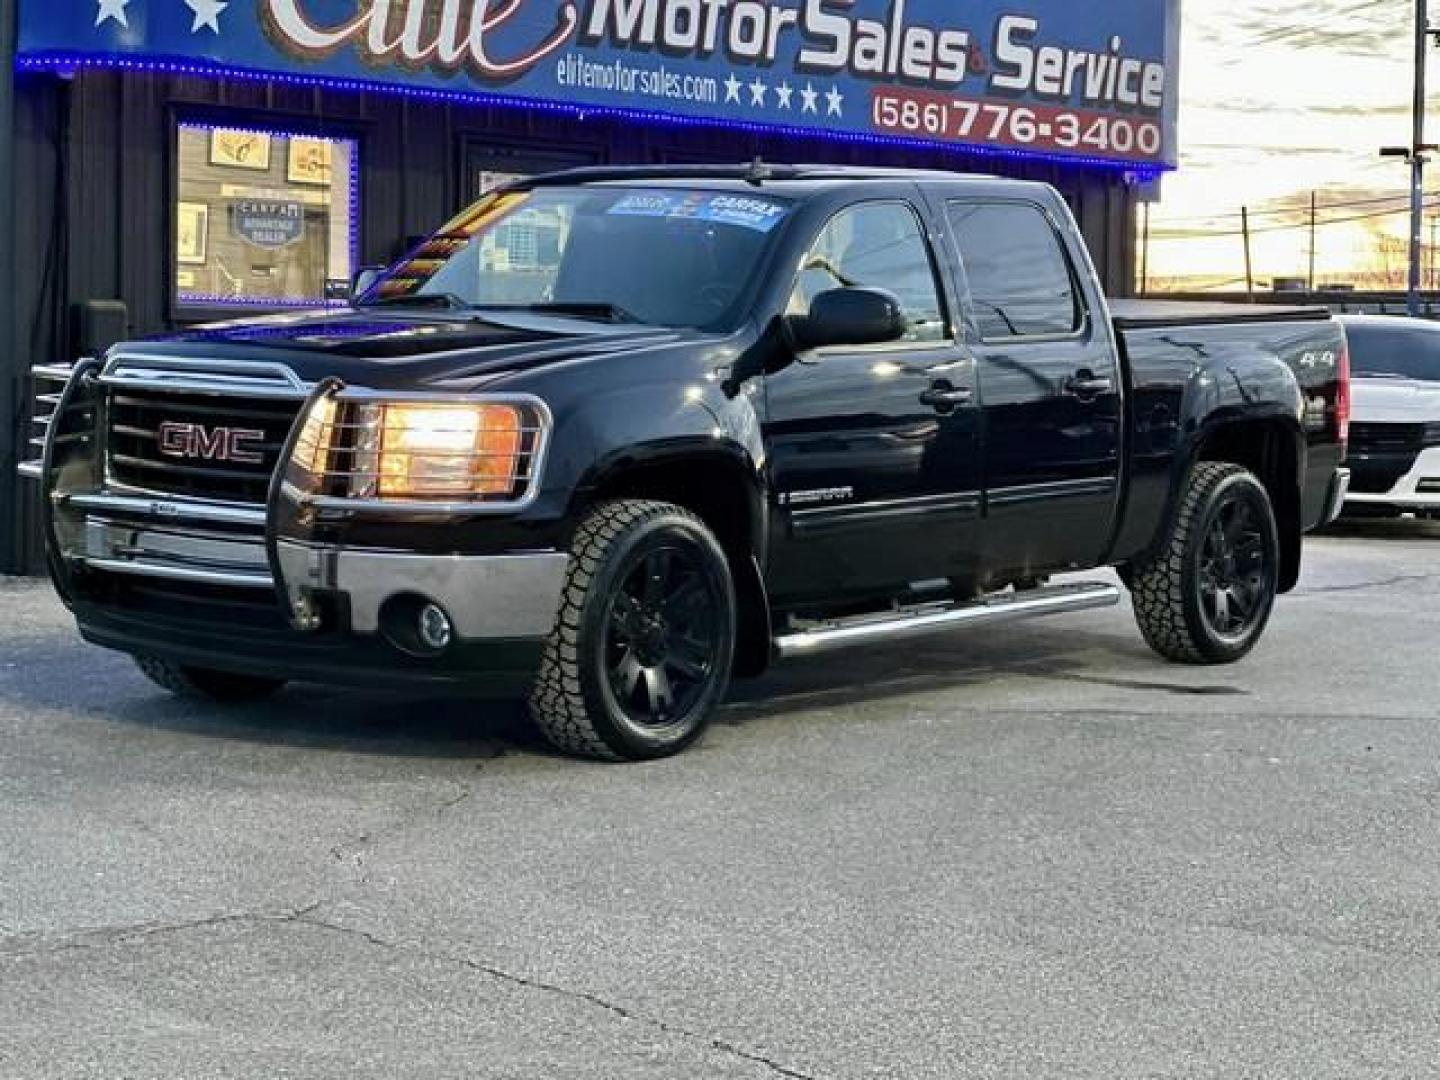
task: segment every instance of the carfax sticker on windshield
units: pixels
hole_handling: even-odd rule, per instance
[[[739,195],[690,192],[645,192],[626,195],[607,210],[610,215],[689,219],[733,225],[768,234],[783,218],[787,208],[782,204],[765,199]]]

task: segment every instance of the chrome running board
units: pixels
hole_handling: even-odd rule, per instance
[[[833,621],[777,635],[774,644],[780,658],[817,654],[830,650],[929,634],[960,626],[997,622],[1113,606],[1120,601],[1121,591],[1117,586],[1101,582],[1082,582],[1051,586],[1015,593],[998,594],[965,604],[929,605]]]

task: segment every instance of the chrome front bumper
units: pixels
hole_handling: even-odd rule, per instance
[[[382,609],[392,600],[415,598],[438,604],[448,616],[461,640],[544,638],[550,633],[557,613],[568,564],[568,555],[555,551],[483,556],[410,554],[316,546],[282,540],[276,545],[280,571],[293,620],[301,627],[315,615],[314,595],[321,593],[343,596],[348,602],[351,632],[367,636],[379,633]]]
[[[102,572],[278,593],[286,601],[292,622],[300,629],[318,628],[316,599],[322,595],[344,600],[351,633],[367,636],[380,634],[382,609],[393,599],[416,598],[438,604],[448,614],[457,636],[464,641],[544,638],[553,627],[569,560],[564,552],[546,551],[493,555],[430,555],[313,545],[285,539],[277,541],[278,585],[262,537],[180,522],[124,520],[113,511],[135,511],[134,500],[91,494],[73,499],[86,509],[83,551],[68,553],[81,566]],[[200,516],[193,504],[186,509]]]

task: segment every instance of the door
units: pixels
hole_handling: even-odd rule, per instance
[[[1093,566],[1107,550],[1118,504],[1122,408],[1118,355],[1107,319],[1093,314],[1103,310],[1097,294],[1088,295],[1049,212],[1039,204],[1016,201],[954,201],[947,204],[947,220],[960,257],[978,339],[974,347],[979,392],[983,400],[985,520],[982,530],[985,568],[1000,575],[1025,576],[1073,566]]]
[[[815,350],[766,380],[766,439],[779,538],[774,545],[769,577],[776,602],[826,601],[894,594],[914,582],[965,576],[971,566],[980,501],[973,363],[957,342],[938,287],[932,251],[914,207],[902,200],[860,203],[840,211],[824,226],[806,255],[791,295],[790,312],[803,313],[818,292],[842,286],[878,286],[899,295],[911,327],[902,341],[876,346]]]

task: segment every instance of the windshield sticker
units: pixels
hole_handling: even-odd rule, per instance
[[[737,226],[764,233],[770,232],[785,216],[787,209],[785,205],[760,198],[723,194],[647,192],[628,195],[616,202],[608,211],[609,215],[689,219]]]
[[[376,289],[376,295],[385,298],[415,293],[455,255],[470,243],[474,235],[487,226],[497,223],[520,208],[530,197],[528,192],[487,194],[417,246],[381,280]]]

